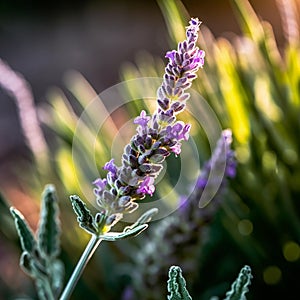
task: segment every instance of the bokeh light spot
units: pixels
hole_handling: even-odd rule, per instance
[[[263,272],[263,278],[266,284],[273,285],[277,284],[281,279],[282,275],[282,273],[280,269],[276,266],[268,266]]]
[[[300,249],[299,245],[296,242],[290,241],[283,246],[283,254],[286,260],[292,262],[296,261],[299,259],[300,255]]]
[[[241,234],[246,236],[251,234],[253,230],[253,226],[252,222],[246,219],[242,220],[238,223],[238,229],[240,233]]]
[[[241,146],[236,148],[236,152],[237,160],[241,163],[247,163],[250,157],[250,152],[248,147],[246,146]]]
[[[294,164],[296,163],[298,159],[298,155],[297,152],[292,149],[287,149],[289,148],[285,149],[284,148],[283,155],[283,156],[285,160],[288,164]]]
[[[262,160],[263,168],[268,171],[272,171],[276,169],[277,159],[275,153],[270,151],[265,151],[263,155]]]

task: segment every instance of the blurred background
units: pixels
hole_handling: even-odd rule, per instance
[[[52,1],[43,4],[39,1],[2,1],[0,3],[0,38],[1,42],[0,57],[9,64],[11,68],[21,73],[30,84],[35,101],[38,105],[46,100],[48,91],[51,87],[56,86],[64,88],[64,77],[68,70],[77,70],[89,81],[96,91],[100,92],[120,81],[119,73],[121,65],[126,61],[133,61],[140,51],[145,50],[155,56],[162,56],[169,48],[169,39],[164,19],[156,1]],[[15,104],[5,92],[1,89],[1,129],[0,134],[1,148],[0,152],[1,166],[7,172],[5,165],[26,153],[26,149],[20,128]],[[230,36],[230,32],[238,33],[240,30],[229,1],[215,0],[211,1],[183,1],[191,16],[198,16],[203,22],[217,36]],[[270,21],[273,26],[278,42],[282,45],[283,37],[279,15],[275,1],[251,1],[254,8],[263,19]],[[7,173],[2,180],[7,179]]]
[[[207,64],[203,81],[196,84],[197,90],[206,98],[217,114],[223,127],[233,128],[239,166],[237,178],[231,185],[218,217],[209,225],[213,239],[205,239],[203,251],[194,250],[198,264],[190,274],[193,299],[207,299],[214,295],[222,296],[243,264],[254,265],[254,281],[249,299],[299,299],[291,295],[300,291],[295,279],[299,272],[299,188],[300,184],[299,151],[299,79],[298,14],[300,1],[284,0],[250,1],[251,6],[243,6],[244,1],[215,0],[205,1],[88,1],[1,1],[0,3],[0,57],[3,61],[0,94],[0,188],[1,196],[0,277],[0,299],[11,299],[18,296],[36,297],[33,285],[18,267],[19,243],[7,207],[12,204],[22,211],[33,228],[37,226],[39,210],[39,197],[45,183],[52,182],[56,185],[60,198],[66,199],[69,194],[79,191],[72,174],[71,149],[72,136],[80,112],[95,95],[122,80],[142,76],[163,76],[164,53],[173,47],[181,36],[174,23],[185,27],[189,15],[198,17],[203,23],[204,30],[201,42],[207,53]],[[151,294],[144,285],[144,292],[132,284],[131,269],[144,278],[143,267],[126,252],[133,248],[140,249],[145,243],[142,237],[135,241],[121,242],[116,245],[102,245],[101,251],[87,271],[74,294],[74,299],[82,299],[84,294],[99,299],[121,299],[126,291],[134,299],[164,299],[165,286],[160,286]],[[30,88],[42,127],[41,151],[33,151],[22,126],[22,105],[2,83],[11,75],[9,68],[21,74],[21,82]],[[62,257],[66,264],[67,278],[87,240],[87,236],[78,229],[75,233],[78,239],[74,241],[73,232],[64,229],[62,240]],[[109,159],[112,136],[105,131],[106,142],[98,145],[99,168]],[[107,123],[118,131],[118,118],[125,120],[137,114],[142,107],[138,105],[118,114]],[[62,228],[76,226],[68,201],[62,200]],[[204,160],[209,158],[211,150],[205,146],[200,158]],[[205,134],[199,131],[199,147],[205,145]],[[86,174],[76,174],[91,190]],[[155,243],[155,234],[143,237]],[[154,276],[167,271],[158,267]]]

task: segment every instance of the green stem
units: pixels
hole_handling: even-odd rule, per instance
[[[102,240],[98,236],[94,235],[93,234],[82,255],[75,268],[60,298],[60,300],[68,300],[85,268],[92,256]]]

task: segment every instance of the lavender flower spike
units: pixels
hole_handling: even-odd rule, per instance
[[[122,217],[124,213],[130,213],[136,209],[139,205],[134,201],[142,199],[148,194],[152,196],[155,190],[154,181],[158,175],[162,168],[162,162],[172,153],[179,156],[181,149],[181,141],[188,139],[189,135],[190,125],[176,120],[176,115],[185,109],[187,99],[191,95],[185,91],[191,86],[193,80],[197,77],[196,72],[203,67],[205,53],[196,46],[200,23],[197,18],[192,18],[186,30],[186,40],[179,43],[177,50],[167,52],[166,56],[169,60],[165,70],[163,81],[157,92],[157,101],[158,107],[152,116],[148,116],[143,110],[133,123],[138,124],[137,132],[132,138],[129,144],[125,147],[121,166],[117,167],[112,160],[105,164],[104,169],[108,171],[107,175],[105,179],[98,179],[93,182],[97,186],[94,190],[98,203],[106,217],[107,225],[111,227]]]

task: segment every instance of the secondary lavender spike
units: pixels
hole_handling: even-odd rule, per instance
[[[209,209],[203,210],[206,213],[216,207],[218,203],[218,199],[225,189],[227,184],[228,178],[234,178],[236,174],[237,160],[236,162],[235,153],[231,148],[232,138],[232,134],[231,130],[227,129],[221,132],[222,133],[212,154],[210,159],[205,163],[200,175],[197,180],[195,188],[193,192],[188,199],[181,198],[181,210],[182,214],[190,214],[186,211],[191,210],[195,210],[199,206],[199,202],[205,188],[216,191],[213,196],[212,203],[208,205]],[[210,173],[216,174],[216,178],[210,178]],[[199,214],[202,210],[199,208]]]
[[[224,130],[210,158],[203,168],[198,181],[205,183],[197,185],[189,197],[182,197],[179,211],[161,220],[157,226],[153,226],[150,232],[147,241],[143,240],[133,258],[135,272],[131,272],[132,277],[132,286],[125,289],[132,294],[124,294],[127,298],[123,299],[158,299],[161,294],[161,283],[164,279],[170,266],[176,262],[180,262],[186,276],[194,275],[194,258],[199,254],[202,244],[207,238],[207,227],[212,221],[221,204],[226,190],[228,179],[234,177],[236,168],[236,162],[233,151],[231,147],[232,138],[230,130]],[[211,168],[221,168],[223,175],[223,181],[212,202],[203,208],[199,208],[198,204],[209,175]],[[159,259],[157,259],[159,253]]]

